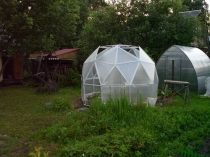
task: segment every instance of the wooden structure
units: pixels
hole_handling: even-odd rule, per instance
[[[180,92],[184,90],[184,97],[185,105],[187,101],[189,105],[190,103],[190,98],[189,87],[190,83],[188,82],[180,81],[168,80],[164,80],[164,86],[163,90],[161,94],[162,94],[162,104],[168,99],[176,95],[180,95],[181,97],[181,93]],[[167,90],[170,89],[171,89],[173,93],[171,95],[167,95]],[[180,87],[177,89],[173,86],[175,85],[179,85]]]
[[[33,75],[34,75],[41,72],[46,72],[46,64],[47,64],[49,72],[53,75],[54,72],[57,67],[58,69],[56,73],[59,75],[68,75],[72,66],[75,61],[77,61],[77,50],[78,52],[79,48],[74,48],[72,49],[65,49],[57,51],[53,53],[45,54],[35,53],[37,54],[31,54],[29,60],[30,58],[31,64],[31,70]],[[58,77],[57,80],[58,81],[59,81]]]
[[[1,81],[2,85],[17,84],[22,84],[22,80],[24,76],[23,68],[24,64],[23,54],[19,53],[11,57],[5,57],[1,56],[0,61],[0,69],[7,61],[8,59],[9,61],[6,65],[5,69],[4,69],[2,77],[0,79],[0,83]]]

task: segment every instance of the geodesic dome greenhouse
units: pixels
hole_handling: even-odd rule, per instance
[[[82,99],[85,104],[88,102],[88,98],[94,96],[95,94],[99,94],[103,102],[106,102],[106,99],[119,97],[122,93],[126,95],[130,102],[137,103],[140,97],[144,101],[146,101],[148,97],[157,98],[158,80],[155,64],[151,58],[145,53],[141,47],[134,46],[128,45],[110,45],[106,46],[99,46],[86,60],[83,65],[82,74]]]
[[[159,59],[156,65],[157,70],[159,79],[159,88],[163,87],[164,80],[169,80],[186,81],[190,83],[190,91],[196,93],[201,93],[205,92],[206,88],[205,87],[205,83],[206,78],[210,76],[210,62],[209,58],[204,52],[197,48],[184,46],[174,45],[167,49]]]

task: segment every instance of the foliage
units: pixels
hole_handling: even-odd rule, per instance
[[[52,103],[52,109],[55,111],[65,111],[73,108],[71,102],[70,104],[70,99],[67,98],[69,97],[65,97],[63,96],[61,97],[55,97]]]
[[[59,143],[64,147],[58,152],[57,156],[143,156],[146,154],[149,156],[174,156],[178,153],[178,149],[196,150],[202,146],[202,140],[206,137],[210,135],[209,129],[210,125],[209,116],[210,118],[209,106],[205,103],[205,99],[194,96],[192,99],[193,104],[187,106],[180,102],[179,97],[176,97],[177,101],[174,102],[169,106],[152,108],[146,106],[140,103],[138,106],[128,103],[125,96],[119,99],[111,99],[104,105],[99,98],[93,99],[89,110],[82,113],[76,112],[70,112],[66,121],[48,128],[39,132],[40,138],[45,138],[52,142]],[[196,100],[200,102],[200,105],[196,104]],[[203,99],[203,107],[201,102]]]
[[[48,157],[49,156],[49,152],[42,152],[42,147],[35,147],[35,152],[31,152],[27,155],[34,157]]]
[[[8,138],[7,141],[3,139],[10,150],[3,146],[3,153],[1,150],[1,155],[14,156],[13,153],[17,150],[28,148],[28,153],[19,155],[25,156],[34,149],[34,146],[41,145],[51,152],[52,156],[128,156],[152,156],[156,157],[163,156],[176,156],[179,150],[188,150],[196,153],[203,145],[203,140],[210,136],[210,114],[209,97],[203,97],[195,95],[191,93],[191,105],[184,105],[182,98],[175,96],[172,103],[161,106],[156,105],[156,108],[147,107],[139,101],[139,105],[131,105],[124,95],[118,99],[111,99],[104,105],[99,98],[93,99],[90,108],[84,111],[71,110],[67,110],[56,112],[46,109],[46,101],[52,100],[52,102],[57,101],[61,104],[68,102],[72,104],[75,97],[80,96],[80,89],[70,88],[63,88],[57,93],[50,95],[45,94],[41,95],[34,94],[34,89],[26,87],[13,87],[1,89],[0,92],[1,105],[0,120],[1,126],[0,131],[2,135],[6,134]],[[208,156],[210,154],[202,154]]]
[[[90,53],[100,45],[123,44],[140,45],[143,49],[147,49],[151,57],[156,61],[165,50],[169,47],[175,44],[180,45],[190,46],[191,43],[201,36],[201,32],[198,28],[200,24],[199,20],[195,18],[185,18],[179,13],[186,10],[186,6],[180,1],[174,1],[162,0],[164,1],[155,0],[150,3],[148,1],[144,1],[132,0],[129,6],[127,1],[123,1],[113,6],[105,7],[92,12],[90,12],[89,20],[85,24],[81,33],[80,39],[77,43],[78,47],[83,48],[79,55],[84,59],[87,58]],[[102,15],[106,14],[106,16]]]
[[[13,54],[17,52],[26,53],[31,53],[41,51],[51,52],[62,47],[70,46],[71,41],[75,38],[75,33],[79,18],[79,9],[78,4],[76,0],[44,0],[46,1],[38,0],[34,1],[22,0],[13,0],[9,1],[0,1],[0,26],[1,40],[0,49],[1,53],[5,51],[5,55]]]
[[[100,45],[109,45],[110,43],[115,44],[119,43],[121,38],[123,35],[124,31],[117,14],[113,7],[106,7],[90,12],[90,14],[88,20],[85,24],[81,33],[80,41],[79,39],[76,44],[77,46],[83,48],[79,51],[78,55],[80,59],[82,58],[83,60]]]
[[[50,157],[56,149],[60,146],[47,142],[39,138],[39,135],[35,136],[32,136],[35,132],[46,127],[50,126],[54,123],[59,123],[66,119],[66,111],[55,112],[50,109],[46,108],[46,102],[52,102],[56,97],[67,99],[70,101],[69,104],[73,104],[73,101],[80,96],[80,89],[74,88],[61,88],[58,93],[50,94],[36,94],[33,88],[25,86],[12,86],[14,87],[0,88],[0,101],[1,99],[0,108],[0,125],[1,123],[0,132],[0,156],[22,156],[27,157],[29,152],[34,151],[34,147],[38,146],[42,146],[44,151],[49,149],[50,153]]]
[[[187,6],[188,8],[188,10],[198,10],[203,9],[204,4],[206,8],[207,7],[208,7],[206,2],[202,0],[183,0],[183,4]]]
[[[181,157],[193,156],[194,157],[206,157],[208,156],[201,155],[197,153],[191,152],[193,151],[179,150],[179,155],[181,155]]]
[[[72,68],[70,69],[68,74],[66,75],[58,75],[59,81],[60,79],[59,84],[59,86],[64,87],[72,86],[75,87],[80,87],[81,85],[81,75],[78,70],[78,63],[76,62],[74,62]]]

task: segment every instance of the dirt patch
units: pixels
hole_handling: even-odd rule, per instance
[[[78,109],[84,107],[84,105],[82,100],[79,96],[78,98],[75,98],[74,102],[73,100],[73,105],[74,109]]]

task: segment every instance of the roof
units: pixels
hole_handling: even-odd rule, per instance
[[[183,16],[183,17],[188,18],[189,17],[193,17],[197,18],[198,16],[201,12],[201,10],[194,10],[190,11],[180,12]]]
[[[64,49],[56,51],[52,53],[52,57],[54,57],[68,53],[69,53],[79,50],[79,48],[74,48],[70,49]],[[47,56],[49,54],[43,54],[43,56]]]
[[[52,53],[50,57],[58,57],[65,54],[70,54],[80,49],[81,48],[73,48],[69,49],[64,49],[53,52]],[[34,53],[30,54],[30,57],[28,58],[35,58],[41,56],[45,57],[50,54],[48,53],[43,54],[39,53]]]
[[[54,61],[58,60],[62,60],[65,61],[63,60],[70,61],[76,61],[72,59],[68,59],[58,58],[47,58],[47,60],[56,60]],[[31,60],[38,60],[38,58],[28,58]],[[45,58],[40,58],[43,60],[45,60]]]

